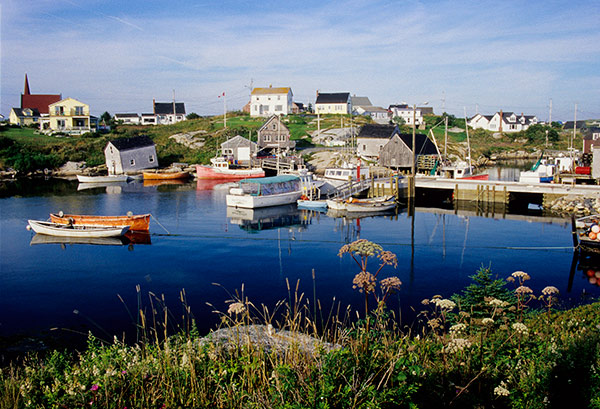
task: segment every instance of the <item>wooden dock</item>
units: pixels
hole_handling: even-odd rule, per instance
[[[587,197],[600,197],[600,186],[594,185],[586,185],[541,183],[537,184],[516,182],[479,180],[446,179],[437,177],[417,176],[416,181],[416,189],[435,189],[451,192],[453,200],[470,201],[481,203],[496,203],[507,204],[520,198],[530,198],[537,195],[539,203],[546,204],[560,197],[568,195],[579,195]]]

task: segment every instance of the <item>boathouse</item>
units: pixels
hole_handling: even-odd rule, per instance
[[[382,148],[387,144],[394,134],[399,133],[399,128],[395,125],[365,124],[360,130],[356,138],[358,156],[368,160],[374,160],[378,159]]]
[[[223,157],[237,164],[249,164],[252,159],[255,158],[258,150],[256,143],[239,135],[238,135],[220,144]]]
[[[143,135],[130,138],[120,138],[108,142],[104,150],[106,164],[109,174],[120,174],[135,173],[144,169],[157,168],[158,164],[155,143],[147,136]]]
[[[395,133],[382,148],[379,157],[379,164],[383,166],[395,169],[406,169],[411,168],[413,159],[412,138],[412,134]],[[415,134],[415,160],[419,163],[419,156],[439,155],[435,145],[425,134]]]

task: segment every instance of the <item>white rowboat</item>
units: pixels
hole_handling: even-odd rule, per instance
[[[91,238],[114,237],[119,237],[124,235],[128,231],[130,226],[117,226],[111,227],[84,225],[65,225],[49,222],[32,220],[28,220],[28,226],[34,231],[39,234],[44,234],[53,236],[68,237],[82,237]]]
[[[125,182],[129,179],[129,175],[120,175],[98,176],[91,176],[77,175],[78,181],[82,183],[104,183],[121,182]]]

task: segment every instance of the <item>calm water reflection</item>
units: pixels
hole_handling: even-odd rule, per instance
[[[385,269],[382,274],[399,276],[404,285],[391,308],[400,309],[407,322],[412,316],[411,306],[418,309],[422,299],[437,294],[449,296],[469,283],[469,277],[482,265],[491,266],[494,273],[503,278],[516,270],[524,270],[533,277],[529,284],[537,292],[547,285],[557,286],[565,303],[578,301],[582,295],[598,295],[598,288],[589,273],[593,266],[578,267],[569,282],[572,260],[570,221],[561,219],[516,215],[479,216],[475,210],[458,211],[426,208],[418,204],[414,217],[405,208],[400,214],[356,219],[334,218],[326,214],[299,210],[294,206],[258,210],[226,209],[225,202],[226,187],[212,182],[192,182],[180,185],[167,184],[148,186],[138,183],[90,187],[80,191],[76,182],[50,181],[3,187],[0,202],[0,336],[41,333],[55,327],[85,332],[92,330],[100,335],[132,333],[135,313],[138,303],[135,286],[140,285],[143,305],[148,305],[149,292],[164,296],[175,317],[180,316],[179,292],[183,289],[202,332],[207,332],[218,320],[208,303],[223,311],[227,310],[228,291],[232,292],[244,285],[246,294],[253,303],[270,306],[287,297],[286,278],[293,284],[300,280],[300,290],[312,298],[313,286],[311,270],[315,269],[317,297],[326,309],[333,298],[345,305],[361,306],[362,296],[351,289],[356,266],[348,256],[341,259],[336,255],[342,245],[359,237],[371,240],[396,253],[399,261],[398,270]],[[45,243],[25,229],[27,219],[47,219],[49,213],[61,211],[68,213],[99,214],[152,213],[151,236],[146,243],[105,245],[55,242]]]

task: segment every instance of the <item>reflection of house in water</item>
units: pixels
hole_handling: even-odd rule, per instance
[[[277,228],[297,226],[301,228],[304,224],[300,212],[294,203],[289,205],[268,207],[263,208],[249,209],[243,208],[227,207],[227,216],[230,220],[231,224],[235,224],[239,225],[241,229],[252,232]]]

